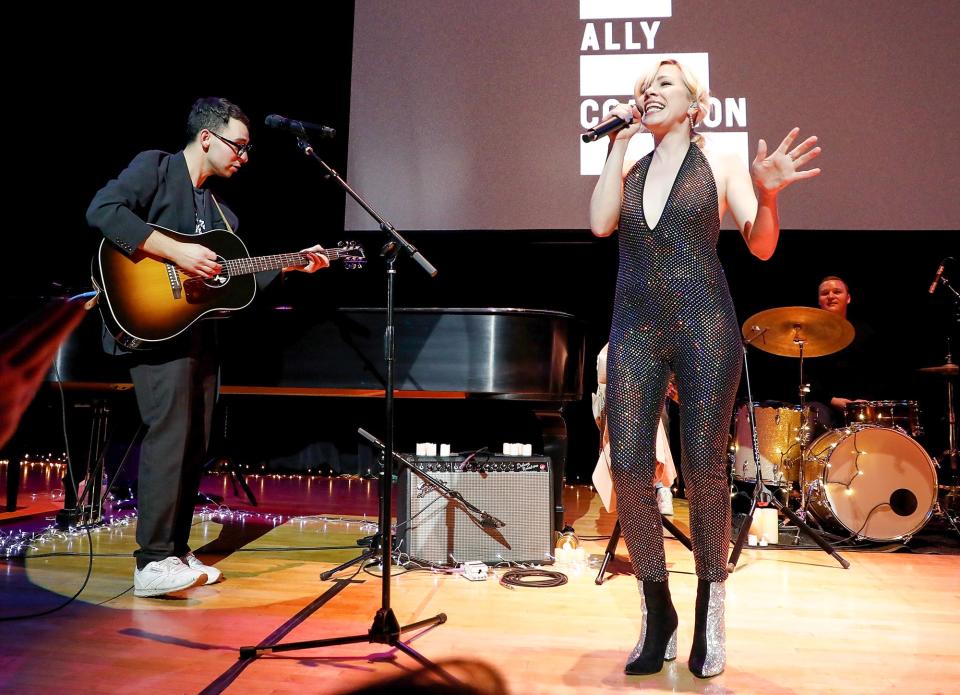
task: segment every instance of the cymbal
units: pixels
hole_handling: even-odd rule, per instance
[[[745,321],[742,327],[742,335],[753,346],[765,352],[788,357],[801,357],[800,346],[802,341],[804,357],[817,357],[831,354],[845,348],[853,341],[855,330],[851,323],[838,315],[818,308],[802,306],[793,306],[769,309],[755,314]]]
[[[920,368],[916,371],[927,373],[949,376],[957,376],[960,372],[960,365],[949,362],[942,365],[932,367]]]

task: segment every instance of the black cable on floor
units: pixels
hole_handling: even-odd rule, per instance
[[[540,569],[512,569],[505,572],[500,579],[500,584],[506,586],[549,588],[561,586],[567,583],[568,579],[566,575],[562,573]]]
[[[89,551],[88,569],[84,580],[82,584],[75,594],[62,603],[50,609],[41,612],[29,614],[13,616],[4,616],[0,617],[0,621],[8,621],[30,619],[45,616],[60,610],[74,601],[83,591],[86,587],[92,574],[93,560],[94,557],[92,539],[89,527],[86,527]]]

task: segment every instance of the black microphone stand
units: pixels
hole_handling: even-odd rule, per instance
[[[756,477],[750,509],[741,526],[729,559],[727,567],[728,572],[733,572],[736,566],[744,544],[747,538],[753,517],[758,507],[765,507],[771,504],[781,513],[809,535],[820,548],[835,559],[845,569],[849,568],[850,563],[838,553],[819,533],[806,524],[804,520],[777,499],[766,486],[763,480],[753,398],[749,374],[747,348],[752,341],[763,335],[766,330],[759,330],[752,338],[744,340],[742,344],[744,359],[744,371],[747,388],[747,398],[749,421],[751,429],[754,461],[756,468]],[[798,340],[800,355],[800,386],[801,414],[803,409],[805,389],[803,381],[803,353],[804,341]],[[801,465],[804,456],[801,451]]]
[[[248,646],[240,648],[240,659],[249,659],[262,654],[366,642],[385,644],[400,650],[422,665],[456,685],[463,686],[458,680],[415,650],[399,638],[403,632],[445,623],[448,617],[444,613],[404,626],[400,625],[390,605],[390,588],[393,536],[391,526],[391,493],[394,468],[394,380],[395,354],[394,291],[396,271],[395,262],[401,248],[433,278],[438,272],[416,248],[405,239],[325,162],[317,155],[301,128],[297,140],[298,149],[321,165],[327,173],[325,178],[333,178],[378,224],[381,230],[391,237],[380,252],[386,261],[387,285],[387,305],[384,343],[386,370],[385,403],[386,438],[379,490],[379,555],[382,566],[381,587],[381,605],[368,632],[363,634],[264,646]]]
[[[605,580],[606,569],[615,557],[616,550],[622,533],[622,526],[618,517],[605,550],[595,581],[595,585],[602,585]],[[692,544],[690,538],[685,534],[665,515],[661,513],[660,516],[663,528],[670,532],[672,536],[684,546],[688,550],[692,552]]]
[[[604,584],[606,571],[609,564],[614,558],[622,531],[621,523],[618,519],[615,525],[605,550],[603,559],[595,579],[595,584],[600,585]],[[662,525],[678,541],[688,550],[692,552],[692,544],[689,538],[674,524],[665,515],[660,514]]]

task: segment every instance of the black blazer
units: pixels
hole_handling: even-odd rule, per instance
[[[170,154],[156,149],[139,153],[116,179],[109,181],[94,197],[86,213],[87,222],[130,256],[153,231],[148,223],[156,224],[184,234],[193,234],[196,224],[194,212],[193,187],[183,153]],[[208,190],[204,190],[205,208],[213,218],[206,220],[208,229],[225,227]],[[232,229],[237,229],[238,218],[221,202],[221,207]]]
[[[196,227],[193,188],[183,151],[173,154],[157,150],[139,153],[116,179],[109,181],[94,197],[86,213],[87,222],[128,255],[132,255],[153,230],[149,223],[159,225],[184,234],[194,234]],[[158,360],[173,359],[197,349],[199,344],[214,341],[212,327],[200,322],[183,335],[154,350],[137,353],[139,360]],[[208,212],[207,229],[225,228],[224,223],[209,191],[204,189],[204,209]],[[118,355],[131,354],[118,345],[104,327],[102,334],[103,349],[108,353]],[[236,229],[238,222],[236,215],[221,203],[221,208],[232,229]],[[258,273],[257,283],[261,286],[273,278],[260,278]]]

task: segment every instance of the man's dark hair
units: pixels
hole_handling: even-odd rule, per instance
[[[249,119],[238,106],[224,98],[212,97],[205,97],[197,100],[192,107],[187,122],[187,141],[191,141],[204,129],[219,133],[225,128],[231,118],[241,121],[249,128],[250,124]]]

